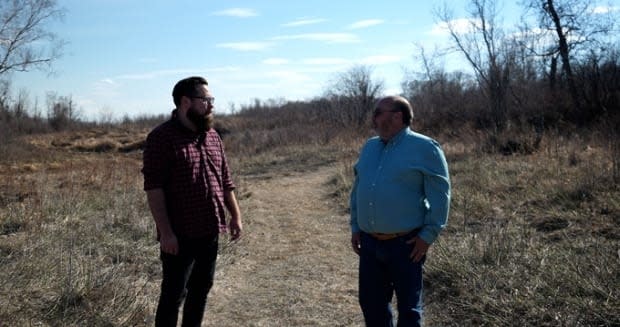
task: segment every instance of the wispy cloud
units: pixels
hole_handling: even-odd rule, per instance
[[[265,75],[268,77],[284,80],[288,82],[300,82],[307,81],[311,80],[311,77],[298,71],[288,70],[282,70],[280,71],[275,71],[267,72]]]
[[[377,19],[366,19],[368,20],[363,20],[355,22],[347,27],[349,28],[347,29],[359,29],[382,24],[385,22],[383,20]]]
[[[80,104],[92,106],[97,102],[93,100],[92,97],[114,97],[120,94],[120,85],[111,78],[105,78],[94,82],[91,86],[90,91],[88,96],[82,94],[82,100]]]
[[[99,82],[106,85],[114,85],[116,84],[114,80],[110,78],[104,78],[103,80],[102,78]]]
[[[340,65],[350,63],[350,60],[349,60],[342,58],[310,58],[302,60],[303,64],[310,65]]]
[[[308,25],[318,24],[326,21],[326,19],[317,18],[315,19],[303,18],[294,21],[283,24],[280,26],[287,27],[294,27]]]
[[[229,43],[221,43],[216,45],[216,47],[221,48],[227,48],[240,51],[261,51],[266,49],[272,46],[272,44],[267,42],[233,42]]]
[[[361,41],[358,36],[354,34],[346,33],[305,33],[307,34],[286,35],[274,37],[273,40],[307,40],[323,42],[330,43],[357,43]]]
[[[370,56],[363,58],[359,61],[362,64],[373,65],[377,65],[393,63],[401,61],[403,59],[401,56],[391,55],[373,55],[375,56]]]
[[[592,13],[595,14],[604,14],[612,12],[620,11],[620,7],[616,6],[597,6],[592,9]]]
[[[430,32],[431,35],[440,36],[447,36],[451,28],[455,33],[459,34],[463,34],[470,33],[473,27],[479,25],[479,21],[470,19],[463,18],[461,19],[457,19],[447,22],[441,22],[434,25]]]
[[[248,8],[230,8],[223,10],[214,12],[213,15],[220,16],[227,16],[241,18],[245,18],[258,16],[258,14],[255,10]]]
[[[289,63],[289,60],[284,58],[269,58],[262,61],[262,62],[267,65],[283,65]]]
[[[159,70],[141,73],[125,74],[120,75],[113,77],[101,79],[100,83],[111,85],[118,85],[117,80],[149,80],[165,76],[177,75],[182,74],[193,74],[201,72],[228,72],[237,71],[241,69],[239,67],[231,66],[221,66],[223,67],[207,68],[183,68],[175,69]]]
[[[172,69],[168,70],[160,70],[140,73],[136,73],[119,75],[108,80],[114,81],[118,80],[149,80],[164,76],[174,75],[179,74],[184,74],[188,73],[195,72],[195,70],[189,69]]]

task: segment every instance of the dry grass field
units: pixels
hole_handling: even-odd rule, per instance
[[[426,265],[426,321],[428,326],[619,326],[620,320],[620,192],[616,141],[595,138],[549,136],[544,139],[539,151],[532,154],[506,156],[482,152],[476,138],[439,138],[450,162],[453,196],[449,225],[431,251]],[[0,160],[0,326],[152,326],[158,293],[160,268],[153,224],[142,189],[140,146],[147,131],[113,129],[30,136],[22,155]],[[245,227],[243,239],[232,244],[222,237],[215,285],[209,299],[204,326],[363,326],[357,302],[357,261],[349,246],[347,198],[352,176],[351,168],[363,138],[294,146],[270,146],[257,153],[242,153],[238,139],[226,136],[225,141],[235,174]]]

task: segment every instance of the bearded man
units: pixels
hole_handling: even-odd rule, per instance
[[[219,234],[229,231],[231,240],[239,239],[242,229],[241,215],[234,191],[235,187],[231,175],[220,136],[212,127],[213,121],[214,99],[209,90],[207,80],[202,77],[189,77],[179,81],[173,88],[172,96],[176,107],[170,119],[155,128],[148,134],[143,157],[144,188],[149,206],[157,228],[157,238],[160,244],[160,257],[162,264],[162,285],[156,315],[156,326],[176,326],[180,306],[183,301],[183,326],[201,326],[208,294],[213,284],[218,247]],[[230,213],[231,219],[226,223],[225,209]]]

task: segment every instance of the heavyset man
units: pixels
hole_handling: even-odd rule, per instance
[[[447,222],[450,199],[450,184],[447,163],[443,152],[438,143],[430,138],[412,131],[409,127],[413,118],[413,109],[405,98],[398,96],[389,96],[379,100],[374,111],[372,123],[378,136],[369,139],[363,147],[358,160],[354,167],[355,177],[350,200],[351,213],[352,247],[359,256],[359,300],[366,324],[370,327],[394,326],[390,304],[393,294],[396,294],[398,310],[398,326],[420,326],[422,322],[422,273],[427,251]]]

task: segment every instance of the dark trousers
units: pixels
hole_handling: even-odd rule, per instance
[[[206,306],[207,296],[213,284],[218,247],[218,236],[187,240],[179,240],[179,255],[173,255],[161,252],[160,256],[162,263],[163,278],[161,286],[161,291],[154,324],[158,327],[176,327],[180,305],[184,300],[182,326],[200,326]]]
[[[414,246],[405,242],[414,236],[416,232],[392,240],[380,241],[367,234],[362,232],[361,239],[359,274],[359,300],[367,327],[393,327],[393,319],[391,301],[394,293],[396,294],[398,313],[398,327],[422,326],[422,277],[424,258],[419,262],[413,262],[409,257]]]

